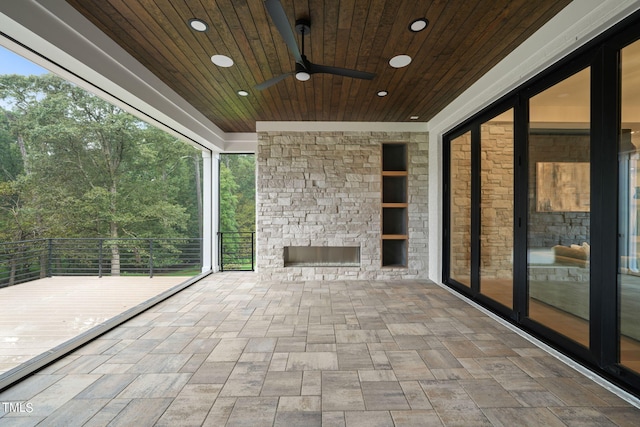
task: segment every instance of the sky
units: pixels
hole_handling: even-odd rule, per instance
[[[1,46],[0,47],[0,74],[22,74],[20,75],[44,74],[48,72],[47,70],[41,67]]]

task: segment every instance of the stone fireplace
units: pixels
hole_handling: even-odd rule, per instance
[[[309,132],[259,131],[257,157],[257,270],[264,279],[318,280],[327,279],[380,279],[427,278],[428,246],[427,224],[428,212],[428,134],[421,132]],[[406,142],[409,150],[408,213],[408,232],[409,236],[408,267],[382,268],[381,238],[381,144],[386,142]]]

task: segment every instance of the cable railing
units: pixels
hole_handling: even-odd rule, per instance
[[[191,276],[201,273],[202,263],[202,239],[166,238],[121,238],[117,239],[97,238],[52,238],[0,243],[0,288],[52,276],[121,276],[187,275]]]
[[[219,232],[219,259],[221,271],[254,271],[255,267],[255,232]]]

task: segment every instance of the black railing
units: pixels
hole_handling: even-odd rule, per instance
[[[46,277],[57,276],[94,276],[141,275],[153,277],[155,275],[195,275],[200,273],[202,268],[201,253],[202,239],[154,238],[109,239],[97,238],[60,239],[56,238],[0,243],[0,287],[8,286]]]
[[[221,271],[254,271],[255,263],[255,232],[219,232],[219,259]]]

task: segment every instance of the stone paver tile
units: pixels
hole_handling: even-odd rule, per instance
[[[125,373],[123,374],[110,374],[104,375],[77,395],[74,399],[113,399],[133,381],[137,378],[138,374]]]
[[[100,378],[100,375],[86,374],[76,374],[72,375],[68,375],[53,384],[28,400],[33,406],[33,411],[29,413],[29,416],[48,416]]]
[[[278,397],[242,397],[237,399],[232,411],[227,422],[226,427],[247,427],[270,426],[274,423],[278,401]]]
[[[273,426],[276,427],[293,427],[297,426],[304,427],[312,427],[316,426],[319,427],[323,426],[322,419],[322,412],[282,412],[278,411]]]
[[[477,358],[475,359],[478,364],[483,370],[500,383],[506,385],[520,379],[527,378],[531,378],[526,373],[508,359],[503,357],[487,357],[485,358]]]
[[[398,381],[393,370],[358,370],[359,378],[361,382],[370,381]]]
[[[301,395],[305,396],[308,395],[314,395],[321,396],[321,378],[322,374],[321,371],[303,371],[302,387],[301,391]]]
[[[387,411],[345,411],[345,419],[346,427],[394,427],[394,423],[392,419],[391,414]]]
[[[332,352],[315,352],[309,353],[295,352],[291,352],[288,357],[286,370],[289,371],[324,370],[338,370],[338,358],[336,353]]]
[[[102,427],[106,426],[110,422],[131,402],[131,399],[112,399],[93,417],[86,423],[85,423],[83,427]]]
[[[374,369],[374,367],[366,344],[362,343],[357,343],[353,344],[337,344],[337,351],[339,369],[344,370]]]
[[[522,407],[557,407],[566,405],[559,398],[549,391],[543,390],[545,391],[510,391],[510,393],[518,402]]]
[[[590,391],[583,388],[576,382],[570,378],[538,378],[538,382],[564,402],[567,406],[607,406],[607,404],[595,394]]]
[[[130,403],[108,424],[111,427],[150,426],[155,424],[156,422],[172,402],[172,398],[146,398],[142,399],[132,399]]]
[[[442,423],[446,426],[462,426],[485,427],[493,427],[492,423],[479,408],[468,409],[450,408],[443,409],[435,409]],[[538,427],[543,425],[547,427],[545,424],[535,424],[530,427]],[[511,426],[524,426],[526,425],[517,423],[515,424],[511,424]]]
[[[345,427],[345,417],[343,411],[322,411],[322,427]]]
[[[197,426],[202,425],[222,387],[220,384],[187,384],[163,414],[156,424],[157,427],[164,426],[171,427],[179,425],[190,426]]]
[[[208,354],[216,347],[219,342],[219,339],[205,338],[198,338],[193,340],[189,343],[183,348],[182,347],[181,353],[189,354],[198,353],[204,353]]]
[[[417,381],[401,381],[400,385],[407,400],[412,410],[429,410],[433,409],[433,408],[424,391],[420,385]]]
[[[493,426],[499,427],[524,426],[528,426],[535,427],[539,426],[552,427],[566,427],[566,425],[547,408],[489,408],[484,410],[484,414],[489,419]]]
[[[260,353],[272,353],[275,351],[275,347],[277,343],[277,338],[250,338],[248,343],[243,352],[251,353],[255,352]]]
[[[59,426],[63,427],[70,426],[79,426],[83,425],[94,416],[106,405],[110,402],[110,399],[99,399],[81,400],[73,399],[63,405],[46,418],[46,425],[51,426]]]
[[[437,414],[434,410],[413,410],[411,411],[391,411],[391,415],[395,427],[422,427],[429,426],[431,427],[442,426],[442,422]]]
[[[90,373],[97,367],[108,361],[112,357],[109,355],[85,355],[79,357],[72,362],[61,368],[54,373],[59,374],[85,374]]]
[[[264,379],[264,375],[255,375],[251,376],[241,376],[237,379],[230,379],[226,381],[220,394],[222,397],[247,397],[259,396],[261,391]]]
[[[342,343],[352,344],[357,343],[375,343],[379,342],[378,336],[375,330],[335,330],[335,342],[339,344]]]
[[[260,396],[298,396],[301,394],[302,372],[298,371],[292,372],[267,372],[260,394]]]
[[[357,372],[353,371],[322,371],[322,405],[323,411],[365,410],[364,401]]]
[[[370,411],[373,410],[409,410],[410,407],[405,397],[402,389],[397,381],[367,381],[361,383],[361,387],[366,409]]]
[[[394,336],[416,335],[418,336],[433,335],[430,329],[426,327],[424,323],[389,323],[386,325],[390,333]]]
[[[428,350],[419,350],[418,353],[429,369],[448,369],[463,368],[463,367],[457,358],[446,349],[430,349]]]
[[[157,374],[141,374],[118,395],[119,398],[129,398],[133,399],[138,398],[171,398],[177,396],[180,391],[191,377],[191,374],[185,373],[159,373]]]
[[[321,397],[319,396],[284,396],[280,397],[277,412],[285,412],[289,411],[298,412],[321,412]]]
[[[248,342],[248,339],[244,338],[234,338],[232,339],[225,339],[220,342],[209,355],[206,361],[209,362],[234,362],[238,360],[242,354],[242,353]]]
[[[183,373],[195,373],[202,365],[206,358],[207,358],[208,354],[200,353],[192,354],[194,353],[188,353],[189,357],[188,361],[180,368],[178,372]]]
[[[499,407],[518,407],[520,406],[517,400],[498,383],[494,380],[490,379],[472,381],[464,380],[459,382],[459,383],[474,401],[478,407],[482,408]]]
[[[552,407],[547,408],[564,423],[569,426],[579,426],[586,427],[590,426],[597,427],[614,427],[617,425],[609,419],[596,408],[582,407]]]
[[[306,337],[295,337],[284,337],[278,338],[276,347],[275,352],[289,353],[290,352],[304,352],[306,349]]]
[[[191,355],[185,354],[148,354],[130,368],[127,372],[140,374],[145,373],[178,373],[180,370],[189,359]]]
[[[273,353],[272,355],[271,362],[269,366],[269,371],[277,371],[281,372],[285,371],[287,366],[289,354],[287,353]]]
[[[216,427],[225,426],[226,423],[233,409],[237,399],[233,398],[218,397],[215,401],[207,416],[207,417],[202,425],[204,427]]]
[[[640,418],[640,409],[633,407],[606,407],[604,408],[598,408],[599,411],[605,415],[611,420],[621,427],[636,427]]]
[[[443,381],[436,380],[432,381],[418,381],[434,408],[439,413],[445,410],[452,409],[468,410],[471,411],[477,409],[477,406],[459,383],[458,381]]]
[[[374,367],[374,369],[381,370],[387,370],[391,369],[391,365],[387,356],[386,351],[374,351],[370,349],[369,354]]]
[[[64,377],[63,375],[40,375],[36,374],[25,379],[8,389],[0,393],[0,402],[19,401],[27,401],[43,391]]]
[[[478,358],[488,356],[480,350],[475,343],[469,340],[442,340],[443,344],[452,355],[457,358]]]
[[[235,366],[235,362],[204,362],[193,375],[188,382],[194,384],[200,383],[205,384],[223,384],[228,378],[231,372]]]
[[[409,350],[405,351],[390,351],[386,352],[388,358],[398,380],[429,380],[434,379],[434,377],[418,353],[414,350]]]

